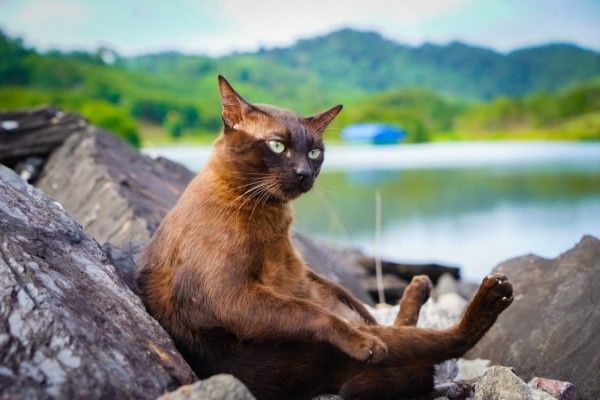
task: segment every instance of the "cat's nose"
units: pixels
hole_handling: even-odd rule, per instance
[[[311,173],[309,169],[300,167],[301,168],[296,168],[295,172],[296,174],[297,179],[301,182],[308,180],[308,179],[311,175]]]

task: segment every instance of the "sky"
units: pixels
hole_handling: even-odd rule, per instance
[[[83,49],[93,50],[101,46],[107,46],[125,55],[171,50],[214,55],[288,45],[300,38],[310,37],[344,27],[376,31],[393,40],[414,45],[430,42],[441,44],[457,40],[506,52],[518,48],[555,41],[576,43],[581,46],[600,50],[600,0],[340,0],[90,0],[0,0],[0,28],[9,34],[23,37],[28,44],[43,50],[54,48],[65,50]]]

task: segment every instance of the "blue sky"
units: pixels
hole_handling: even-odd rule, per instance
[[[155,51],[176,50],[192,53],[224,54],[236,50],[252,50],[262,46],[270,47],[289,44],[298,39],[324,33],[342,27],[375,30],[397,41],[415,45],[425,42],[446,43],[453,40],[459,40],[504,51],[551,41],[573,42],[582,46],[600,50],[600,0],[422,0],[418,1],[398,0],[293,0],[156,0],[0,0],[0,27],[10,34],[22,36],[28,44],[44,49],[52,48],[69,49],[94,49],[100,46],[109,46],[124,54],[136,54]]]

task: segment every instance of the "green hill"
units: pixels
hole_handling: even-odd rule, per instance
[[[551,137],[564,138],[590,137],[590,132],[597,132],[599,107],[596,78],[600,76],[600,54],[568,44],[552,44],[503,54],[487,49],[457,43],[411,47],[386,39],[376,33],[345,29],[323,36],[302,40],[287,48],[265,49],[252,53],[238,53],[216,58],[172,52],[124,58],[107,49],[100,49],[96,52],[40,52],[26,47],[20,39],[7,36],[0,31],[0,110],[49,103],[80,112],[96,124],[118,133],[139,146],[141,136],[146,144],[179,138],[186,141],[209,141],[221,124],[216,74],[225,74],[250,101],[273,103],[307,114],[337,103],[347,105],[334,130],[352,122],[388,122],[407,127],[411,141],[423,141],[441,137],[452,138],[487,137],[489,132],[505,137],[515,130],[535,130],[539,135],[552,131]],[[581,97],[592,99],[582,106]]]
[[[410,47],[389,40],[374,32],[362,32],[345,29],[327,35],[300,41],[291,47],[260,52],[259,56],[302,70],[311,71],[320,77],[331,86],[347,85],[369,91],[379,91],[392,88],[419,86],[463,98],[476,99],[489,99],[501,95],[511,96],[558,89],[573,83],[591,79],[600,73],[600,54],[568,44],[552,44],[519,50],[504,54],[491,50],[455,42],[445,45],[426,44],[419,47]]]

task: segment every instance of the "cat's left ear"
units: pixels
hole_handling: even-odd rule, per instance
[[[241,122],[246,114],[250,113],[255,108],[239,95],[222,75],[218,75],[218,79],[222,105],[222,117],[226,126],[232,129],[235,129],[235,125]]]
[[[317,135],[322,135],[322,134],[326,128],[333,120],[339,113],[342,109],[344,107],[340,104],[332,108],[320,113],[310,117],[304,118],[304,122],[311,127],[312,132]]]

